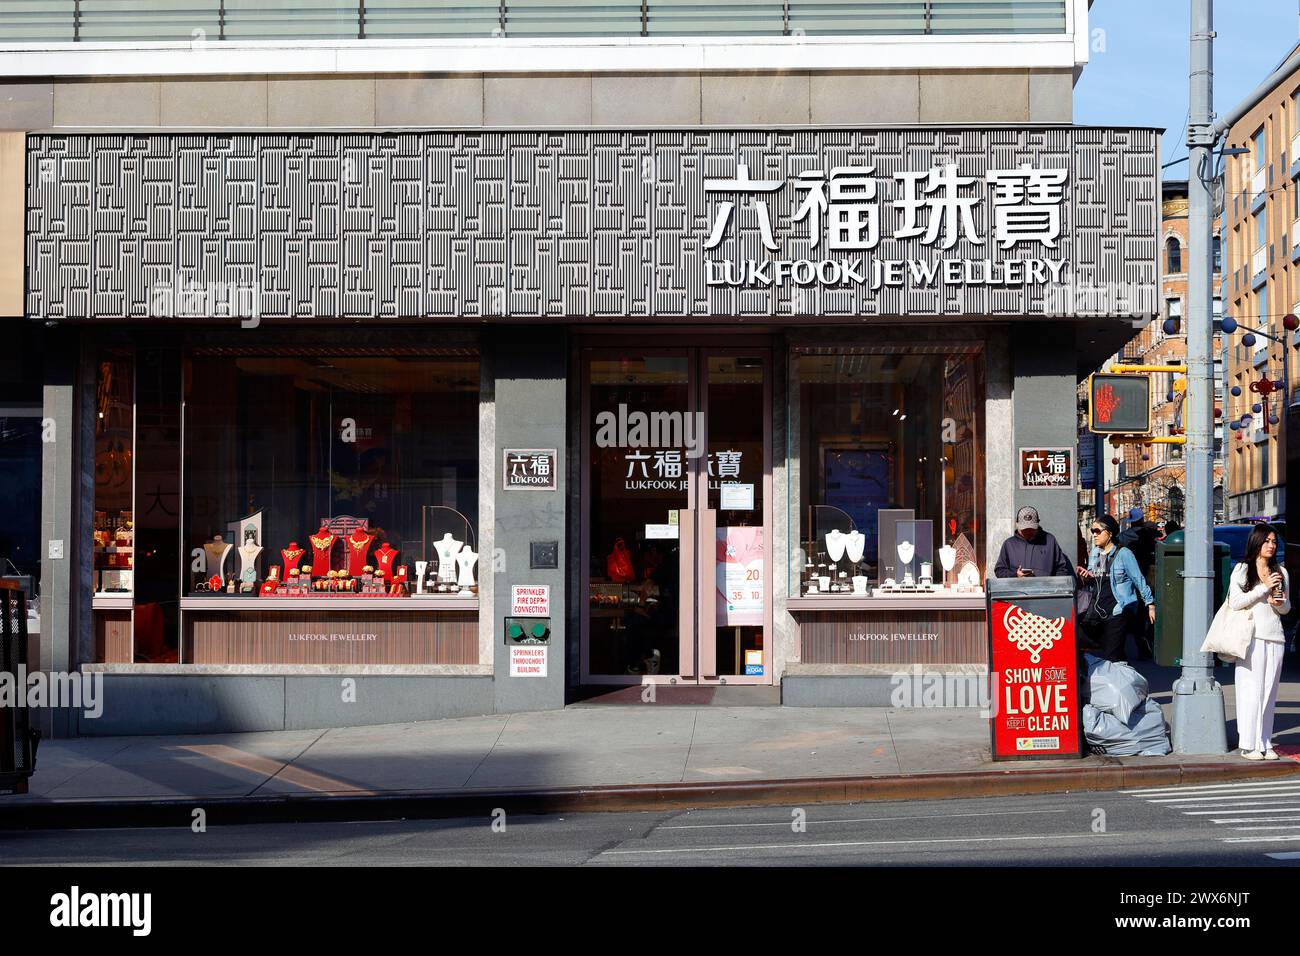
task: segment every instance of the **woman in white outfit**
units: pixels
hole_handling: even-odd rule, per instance
[[[1270,745],[1285,642],[1281,619],[1290,609],[1289,575],[1277,562],[1278,535],[1270,525],[1261,522],[1253,528],[1248,538],[1245,561],[1234,569],[1228,594],[1229,606],[1235,610],[1249,610],[1254,623],[1254,635],[1245,657],[1235,668],[1236,715],[1242,757],[1251,760],[1275,760],[1279,757]]]

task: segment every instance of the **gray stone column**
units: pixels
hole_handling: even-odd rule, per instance
[[[985,353],[985,433],[983,437],[985,452],[985,526],[987,530],[983,543],[985,576],[991,576],[1002,543],[1013,531],[1016,506],[1016,477],[1013,450],[1008,448],[1008,436],[1013,435],[1013,371],[1009,348],[1010,337],[1006,326],[989,330]]]
[[[85,606],[89,596],[77,586],[90,549],[90,541],[81,542],[78,533],[81,495],[93,492],[93,469],[88,475],[78,464],[83,445],[78,434],[75,384],[79,367],[77,332],[62,328],[53,330],[45,338],[42,440],[40,668],[44,671],[67,672],[76,666],[74,650],[80,615],[90,613]],[[34,717],[43,734],[62,738],[76,732],[74,718],[66,711],[43,709]]]
[[[502,559],[494,574],[494,600],[483,607],[493,615],[496,711],[508,712],[559,708],[565,703],[566,641],[565,580],[570,569],[576,574],[576,556],[569,553],[566,538],[566,501],[569,477],[563,465],[566,460],[567,382],[567,339],[562,327],[494,327],[484,337],[484,353],[492,356],[495,375],[495,444],[483,446],[482,453],[491,457],[495,476],[495,545]],[[509,651],[504,639],[504,619],[509,615],[512,584],[549,585],[552,617],[546,677],[509,677]],[[501,472],[504,448],[553,448],[557,450],[557,491],[502,491]],[[530,544],[535,541],[559,541],[558,569],[552,570],[530,569]]]
[[[1038,509],[1043,528],[1055,536],[1068,557],[1077,560],[1077,489],[1048,489],[1020,490],[1017,457],[1020,447],[1075,447],[1077,439],[1076,357],[1073,350],[1073,329],[1041,324],[1019,324],[1009,327],[1013,375],[1013,440],[1010,452],[1015,510],[1028,504]],[[995,431],[990,426],[990,454],[996,450]],[[1009,518],[1014,522],[1014,508]]]

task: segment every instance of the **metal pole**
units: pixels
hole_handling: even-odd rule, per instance
[[[1212,537],[1213,533],[1213,468],[1212,253],[1211,185],[1214,177],[1212,90],[1212,0],[1191,0],[1190,74],[1189,79],[1190,109],[1187,143],[1189,148],[1188,385],[1185,426],[1187,441],[1187,523],[1185,533],[1184,604],[1182,674],[1174,686],[1173,747],[1177,754],[1221,754],[1227,751],[1223,691],[1215,679],[1211,656],[1199,652],[1211,619],[1213,604]]]

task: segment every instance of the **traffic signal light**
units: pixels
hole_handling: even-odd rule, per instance
[[[1146,374],[1099,373],[1089,377],[1089,428],[1093,433],[1108,434],[1150,434],[1152,427],[1151,389],[1150,376]]]

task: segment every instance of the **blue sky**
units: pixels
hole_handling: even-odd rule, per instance
[[[1162,151],[1165,161],[1186,155],[1184,127],[1187,113],[1190,0],[1095,0],[1090,14],[1090,29],[1104,31],[1105,51],[1094,50],[1075,88],[1074,121],[1081,124],[1154,126],[1166,128]],[[1216,0],[1214,7],[1214,110],[1220,115],[1226,114],[1261,82],[1300,39],[1300,0]],[[1185,178],[1186,164],[1167,170],[1167,178]]]

